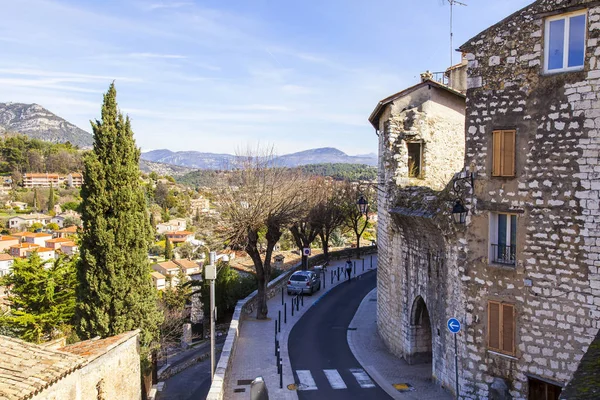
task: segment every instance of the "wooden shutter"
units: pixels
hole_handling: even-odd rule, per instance
[[[509,304],[502,304],[502,351],[507,353],[514,354],[515,323],[514,306]]]
[[[492,176],[515,176],[515,146],[516,132],[513,130],[499,130],[497,131],[493,131],[493,161]]]
[[[488,304],[488,347],[492,349],[499,350],[501,349],[500,342],[500,303],[489,301]]]
[[[502,142],[503,131],[493,131],[493,167],[492,176],[501,176],[501,162],[502,158],[501,154]]]

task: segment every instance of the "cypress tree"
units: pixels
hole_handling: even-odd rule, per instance
[[[165,251],[164,255],[166,260],[170,260],[173,256],[173,252],[172,245],[168,237],[166,237],[165,244]]]
[[[146,349],[157,338],[162,317],[157,308],[156,292],[152,285],[147,251],[152,241],[153,231],[146,206],[144,191],[140,183],[139,159],[140,151],[135,144],[129,118],[117,110],[116,91],[113,82],[105,95],[100,120],[91,123],[94,136],[93,150],[84,159],[84,182],[81,192],[81,213],[83,225],[80,249],[80,259],[77,272],[79,284],[77,292],[77,328],[82,339],[96,336],[107,337],[137,328],[141,329],[140,342]]]
[[[53,187],[52,182],[51,184],[49,194],[47,207],[48,211],[49,212],[53,212],[53,211],[55,204],[55,199]]]
[[[37,188],[34,188],[33,205],[34,211],[37,212],[39,203],[38,194]]]

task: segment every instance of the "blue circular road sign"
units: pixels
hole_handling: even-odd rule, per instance
[[[461,325],[459,321],[455,318],[450,318],[447,323],[448,330],[453,333],[455,334],[459,332],[461,328]]]

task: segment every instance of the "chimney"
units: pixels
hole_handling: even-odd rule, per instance
[[[467,60],[464,54],[463,55],[460,63],[450,67],[444,72],[448,80],[448,85],[455,90],[460,92],[465,93],[467,89]]]
[[[433,80],[433,74],[428,70],[423,73],[420,74],[421,80],[421,82],[424,82],[428,80]]]

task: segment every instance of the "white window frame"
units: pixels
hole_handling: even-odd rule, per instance
[[[587,30],[588,24],[587,9],[576,11],[547,18],[545,22],[544,41],[544,72],[550,74],[571,71],[579,71],[584,69],[585,63],[585,55],[587,47]],[[585,34],[584,41],[584,58],[582,66],[566,67],[564,66],[568,64],[568,59],[569,51],[568,51],[570,24],[570,18],[584,14],[585,18],[585,23],[584,30]],[[548,50],[550,38],[550,22],[565,19],[565,25],[563,41],[563,68],[548,70],[549,54],[549,50]]]
[[[493,264],[504,265],[508,266],[515,265],[516,267],[516,255],[515,258],[515,264],[499,264],[494,261],[496,258],[493,245],[498,245],[498,215],[507,215],[506,238],[506,246],[512,247],[513,245],[511,238],[512,222],[511,216],[515,216],[517,220],[517,229],[518,227],[518,221],[519,215],[514,213],[500,212],[489,212],[489,233],[488,256],[489,264]],[[516,248],[514,253],[516,254]]]

